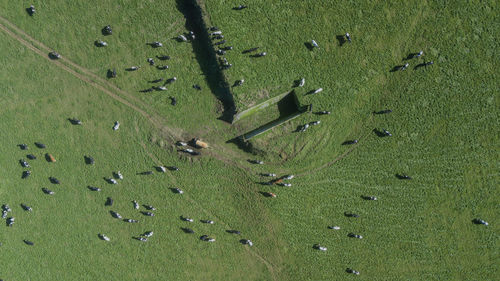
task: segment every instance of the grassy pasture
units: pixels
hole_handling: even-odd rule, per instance
[[[0,30],[0,47],[3,51],[0,74],[1,114],[0,204],[9,203],[16,219],[15,227],[0,230],[0,279],[13,280],[344,280],[354,278],[343,271],[347,266],[362,271],[359,280],[495,280],[498,273],[499,102],[496,70],[499,66],[493,50],[498,49],[498,6],[497,2],[457,3],[452,6],[439,2],[422,2],[252,1],[247,10],[236,12],[231,10],[239,1],[204,1],[211,23],[220,27],[235,50],[226,55],[234,65],[226,74],[230,83],[243,77],[246,83],[233,91],[240,109],[291,89],[293,80],[306,77],[306,89],[325,88],[319,95],[302,97],[304,104],[313,103],[314,111],[331,110],[331,116],[305,116],[256,138],[252,143],[264,152],[265,165],[250,165],[246,160],[255,158],[224,142],[238,134],[238,127],[218,121],[220,105],[211,94],[190,46],[170,39],[186,29],[176,1],[99,1],[99,7],[88,1],[36,1],[37,17],[29,18],[23,9],[31,4],[0,0],[0,14],[36,39],[103,78],[108,67],[116,67],[120,75],[109,82],[151,106],[148,110],[164,117],[164,125],[187,136],[201,136],[213,146],[203,157],[193,158],[177,153],[168,137],[142,115],[30,51]],[[436,63],[432,68],[393,73],[387,72],[410,52],[421,50]],[[166,93],[138,94],[153,77],[179,77]],[[260,173],[296,174],[292,187],[262,186]],[[145,58],[164,53],[172,56],[171,69],[161,72],[146,65]],[[34,175],[23,181],[18,160],[33,152],[39,158],[30,162]],[[155,218],[145,217],[132,208],[132,199],[158,207]],[[179,166],[180,171],[148,176],[136,175],[159,164]],[[243,49],[261,45],[269,56],[254,60],[240,54]],[[126,224],[110,217],[109,209],[142,221],[138,224]],[[119,169],[126,178],[116,186],[107,184],[103,178]],[[322,123],[303,134],[290,133],[299,125],[319,119]],[[215,225],[181,222],[179,216],[216,220]],[[335,36],[350,31],[354,43],[339,47]],[[152,229],[156,234],[145,244],[131,237]],[[488,228],[470,224],[473,217],[481,217],[492,223]],[[99,34],[105,24],[112,24],[115,34],[107,38]],[[387,128],[394,137],[378,138],[371,130]],[[360,143],[352,148],[339,145],[342,141],[359,137]],[[204,233],[215,237],[217,242],[208,245],[197,238]],[[310,51],[303,44],[314,38],[322,49]],[[144,42],[160,40],[166,47],[152,50]],[[101,38],[111,44],[108,48],[94,48],[93,41]],[[75,116],[85,122],[82,127],[70,125],[66,118]],[[59,160],[49,164],[41,157],[46,150]],[[83,155],[91,155],[97,160],[95,166],[84,165]],[[396,180],[395,173],[407,173],[414,178],[410,181]],[[141,64],[142,69],[134,73],[123,72],[124,67]],[[372,116],[371,111],[392,108],[390,115]],[[249,237],[256,245],[250,249],[237,241]],[[380,200],[372,202],[362,201],[360,195],[376,195]],[[311,248],[316,242],[329,248],[324,254]],[[172,91],[179,101],[176,108],[167,103]],[[97,233],[105,233],[113,240],[107,244],[97,238]],[[350,231],[364,235],[362,241],[346,237]],[[259,191],[278,193],[277,199],[264,198]],[[224,232],[231,228],[242,230],[242,238]],[[114,207],[103,207],[106,196],[114,197]],[[31,204],[34,213],[23,212],[19,203]],[[51,198],[40,191],[45,186],[57,192]],[[344,218],[344,211],[361,214],[359,219]],[[186,194],[178,196],[168,188],[180,186]],[[191,227],[196,235],[183,234],[179,227]],[[88,191],[87,184],[102,187],[101,193]],[[61,180],[60,187],[49,183],[49,175]],[[47,144],[45,151],[34,147],[35,140]],[[119,131],[110,130],[116,119],[122,124]],[[15,146],[26,142],[30,149],[24,152]],[[36,242],[33,248],[23,244],[22,238]],[[327,225],[340,225],[340,231],[327,230]],[[199,92],[191,88],[195,82],[204,88]]]

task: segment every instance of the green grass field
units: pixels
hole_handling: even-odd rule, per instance
[[[307,78],[301,93],[321,87],[325,90],[317,95],[300,96],[302,103],[313,104],[313,111],[328,110],[333,114],[321,116],[305,114],[250,141],[260,154],[250,155],[228,141],[267,117],[276,117],[274,111],[231,125],[219,119],[223,105],[216,99],[190,43],[180,43],[172,38],[187,31],[180,1],[72,1],[21,2],[0,0],[0,91],[1,119],[0,155],[0,204],[9,204],[16,223],[11,227],[0,224],[0,279],[9,280],[351,280],[497,280],[498,270],[499,135],[498,56],[498,3],[494,1],[473,1],[469,3],[421,2],[270,1],[253,0],[241,12],[230,9],[243,3],[231,0],[198,1],[209,24],[218,26],[233,49],[225,56],[234,66],[224,73],[229,83],[245,78],[245,84],[231,89],[239,111],[292,89],[294,79]],[[174,142],[199,137],[211,145],[196,158],[177,151]],[[291,187],[260,185],[266,180],[260,173],[295,174]],[[139,93],[152,85],[150,79],[178,77],[166,92]],[[388,72],[410,53],[424,50],[424,58],[409,60],[410,68],[403,72]],[[168,70],[161,71],[147,65],[146,58],[169,54]],[[155,217],[146,217],[133,208],[131,200],[156,206]],[[29,152],[38,157],[30,161],[32,176],[21,180],[23,169],[19,163]],[[262,58],[250,58],[241,51],[258,46],[269,54]],[[110,216],[110,209],[141,222],[131,225]],[[108,184],[104,179],[119,169],[125,178],[116,185]],[[293,133],[298,126],[320,119],[322,123],[303,133]],[[350,32],[354,41],[340,46],[335,36]],[[132,239],[150,229],[156,233],[145,243]],[[180,171],[156,172],[157,165],[178,166]],[[372,129],[389,129],[393,137],[378,137]],[[414,65],[425,60],[435,62],[431,67],[414,70]],[[109,23],[115,34],[104,37],[99,30]],[[64,57],[54,62],[46,56],[53,49]],[[105,79],[108,68],[117,68],[118,78]],[[24,10],[34,3],[38,13],[30,18]],[[482,218],[490,223],[488,227],[471,223],[472,218]],[[96,48],[92,43],[100,38],[110,44],[105,48]],[[154,50],[145,43],[160,40],[165,46]],[[321,48],[310,51],[304,43],[316,40]],[[198,239],[204,233],[217,239],[213,244]],[[67,118],[81,118],[83,126],[72,126]],[[347,139],[359,139],[359,143],[350,147],[341,145]],[[344,272],[348,266],[362,272],[358,277]],[[84,155],[92,155],[96,165],[85,165]],[[411,175],[411,181],[397,180],[396,173]],[[371,112],[388,108],[394,112],[375,116]],[[48,163],[43,154],[52,153],[58,162]],[[248,159],[264,159],[265,165],[251,165]],[[317,242],[329,249],[325,253],[312,248]],[[142,67],[134,73],[123,70],[134,64]],[[244,238],[253,240],[253,248],[238,242]],[[108,195],[114,199],[113,207],[103,206]],[[364,236],[362,240],[347,237],[350,231]],[[278,198],[265,198],[260,192],[274,192]],[[356,212],[361,218],[346,218],[344,212]],[[181,196],[170,191],[177,186],[186,191]],[[363,201],[362,195],[377,196],[377,201]],[[22,211],[21,202],[31,206],[34,212]],[[196,234],[185,234],[180,227],[191,227]],[[226,233],[227,229],[240,229],[241,236]],[[99,232],[108,235],[110,243],[98,239]],[[88,190],[88,185],[102,187],[101,193]],[[180,221],[179,216],[193,217],[194,223]],[[56,192],[51,196],[41,192],[43,186]],[[62,182],[57,186],[48,181],[52,175]],[[117,119],[122,124],[117,132],[111,129]],[[202,219],[214,219],[215,225],[201,224]],[[176,96],[178,105],[171,106],[169,96]],[[33,143],[39,141],[48,146],[40,150]],[[17,144],[28,143],[29,150],[21,150]],[[23,238],[35,242],[33,246],[24,245]],[[330,225],[339,225],[341,230],[326,229]],[[192,88],[193,83],[201,86],[201,92]],[[153,171],[153,175],[139,175],[145,171]]]

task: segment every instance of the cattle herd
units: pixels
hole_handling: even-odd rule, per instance
[[[219,58],[221,69],[227,69],[232,66],[224,56],[228,50],[232,50],[233,46],[223,46],[226,42],[221,30],[216,27],[212,27],[207,30],[212,40],[221,40],[214,43],[218,48],[216,52]],[[139,223],[143,221],[135,218],[124,218],[116,211],[111,209],[114,205],[114,200],[110,197],[103,198],[103,211],[107,211],[113,219],[121,220],[126,223]],[[29,153],[20,159],[19,163],[22,169],[21,176],[22,180],[28,180],[32,173],[29,161],[40,161],[35,154]],[[276,185],[287,187],[292,187],[288,181],[294,179],[293,175],[278,176],[273,173],[263,173],[259,176],[274,178],[261,184]],[[148,204],[140,205],[137,200],[132,200],[129,207],[137,211],[137,216],[155,217],[156,208]],[[177,78],[173,77],[165,80],[161,78],[149,81],[154,84],[158,84],[141,92],[164,91],[167,85],[175,82]],[[6,202],[2,207],[2,217],[5,221],[7,227],[13,227],[15,222],[14,212]],[[104,177],[107,183],[116,185],[125,180],[121,172],[116,171]],[[141,242],[146,242],[153,237],[154,231],[147,230],[142,233],[131,235],[131,238]],[[189,142],[180,141],[175,143],[180,147],[179,151],[191,155],[199,155],[199,152],[189,147]],[[243,51],[243,54],[248,54],[252,57],[263,57],[267,55],[265,51],[258,52],[259,46]],[[180,35],[175,38],[180,42],[186,42],[195,40],[195,34],[191,31]],[[170,69],[168,65],[157,65],[153,57],[144,60],[150,65],[160,70]],[[160,166],[156,168],[159,173],[165,173],[169,170],[174,172],[180,170],[174,166],[168,167]],[[45,153],[45,159],[49,165],[58,165],[54,156],[49,153]],[[48,184],[50,184],[58,191],[56,186],[61,184],[60,180],[54,176],[48,178]],[[297,131],[304,132],[309,128],[320,124],[319,120],[304,125]],[[19,207],[26,212],[37,212],[26,202],[22,202]],[[409,54],[405,60],[420,59],[423,55],[423,51],[416,53]],[[388,137],[393,136],[387,129],[374,131],[381,137]],[[56,192],[46,187],[41,187],[43,194],[50,196],[57,196]],[[84,159],[86,164],[90,166],[94,165],[96,160],[91,156],[85,154]],[[102,29],[102,34],[107,37],[113,34],[112,28],[108,25]],[[104,241],[112,241],[113,237],[98,232],[97,237]],[[215,242],[215,238],[204,234],[199,237],[200,241]],[[36,149],[43,153],[48,147],[40,142],[35,142]],[[392,71],[405,71],[409,66],[408,62],[403,65],[396,66]],[[164,45],[158,41],[146,43],[152,48],[160,48]],[[96,47],[108,47],[108,43],[102,40],[94,41]],[[190,224],[196,221],[192,218],[180,215],[180,220]],[[361,198],[368,201],[377,201],[377,197],[364,194]],[[373,112],[376,115],[392,113],[391,108]],[[193,229],[184,226],[180,229],[185,233],[190,234],[196,233]],[[350,232],[346,236],[356,239],[363,239],[362,235]],[[316,243],[312,248],[322,251],[327,251],[327,247]],[[401,180],[411,180],[410,176],[397,173],[396,177]],[[178,187],[173,187],[172,192],[180,196],[185,192]],[[89,192],[100,192],[102,188],[88,185]],[[344,141],[343,145],[351,145],[358,144],[358,139]],[[354,219],[359,217],[357,213],[345,212],[345,216]],[[350,33],[346,33],[341,39],[351,43],[352,39]],[[415,68],[432,65],[432,61],[428,62],[424,61],[415,66]],[[109,69],[108,74],[110,78],[117,77],[116,69]],[[239,243],[252,246],[253,242],[248,239],[240,239]],[[71,118],[69,120],[73,125],[83,125],[79,119]],[[142,66],[135,65],[126,69],[126,71],[138,71]],[[19,144],[19,148],[24,152],[30,151],[27,144]],[[36,13],[35,8],[31,6],[26,10],[31,17]],[[305,86],[305,78],[297,80],[296,86],[301,87]],[[265,197],[276,198],[276,194],[269,192],[261,192]],[[477,224],[488,225],[486,221],[474,218],[473,223]],[[161,61],[168,61],[170,56],[162,55],[155,58]],[[227,233],[237,235],[241,234],[240,230],[228,229]],[[312,95],[322,92],[324,88],[317,88],[308,93]],[[312,49],[319,49],[320,45],[313,39],[311,43]],[[203,218],[200,222],[206,224],[215,224],[213,220]],[[360,272],[348,267],[345,272],[358,275]],[[265,163],[261,160],[249,160],[251,164],[261,165]],[[60,58],[59,53],[51,52],[49,56],[55,59]],[[117,120],[112,128],[115,132],[120,128],[120,124]],[[244,84],[244,79],[235,81],[234,86],[240,86]],[[22,241],[27,245],[32,246],[36,243],[26,239]],[[316,115],[329,115],[330,111],[318,111]],[[239,11],[248,7],[241,5],[232,9]],[[340,230],[340,226],[326,226],[332,230]],[[152,171],[141,172],[140,175],[151,175]],[[173,105],[177,104],[175,98],[171,97]],[[194,85],[194,89],[201,89],[199,85]]]

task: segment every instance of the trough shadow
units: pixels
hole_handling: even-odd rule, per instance
[[[223,107],[222,116],[218,119],[231,123],[236,112],[236,108],[230,87],[224,76],[222,69],[219,67],[214,47],[208,33],[208,29],[202,17],[202,10],[196,0],[176,0],[177,9],[184,14],[186,21],[185,25],[188,30],[193,31],[196,36],[195,40],[191,41],[193,51],[212,93],[222,103]]]

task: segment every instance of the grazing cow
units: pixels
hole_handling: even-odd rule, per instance
[[[176,188],[173,189],[176,193],[181,194],[185,193],[183,192],[184,191],[180,189],[176,187]]]
[[[219,49],[215,52],[219,55],[222,56],[226,54],[226,51],[221,49]]]
[[[28,163],[29,162],[27,162],[23,159],[19,160],[19,161],[22,167],[26,167],[24,168],[30,167]]]
[[[304,124],[300,130],[300,132],[304,132],[308,129],[310,125],[309,124],[305,124],[305,126]]]
[[[176,38],[180,41],[186,42],[189,40],[185,37],[187,36],[185,36],[181,34],[182,35],[180,35]]]
[[[355,234],[353,233],[349,233],[348,236],[349,237],[354,238],[361,239],[364,238],[360,235]]]
[[[132,201],[134,208],[135,209],[139,209],[139,205],[137,201],[135,200]]]
[[[371,200],[373,201],[378,200],[377,197],[373,196],[360,196],[365,200]]]
[[[215,238],[208,237],[208,235],[204,235],[199,238],[203,241],[210,242],[214,242],[216,241]]]
[[[51,195],[56,194],[54,192],[46,188],[42,188],[42,191],[46,194]]]
[[[33,5],[30,5],[30,7],[26,9],[27,13],[31,16],[33,16],[36,12],[36,11]]]
[[[168,65],[165,65],[161,66],[157,66],[157,69],[162,70],[170,69],[169,68],[169,66]]]
[[[122,216],[118,213],[111,210],[109,211],[112,216],[113,217],[118,219],[122,219]]]
[[[171,166],[167,168],[170,170],[173,171],[179,171],[179,168],[175,166]]]
[[[147,238],[141,237],[135,237],[133,238],[142,242],[147,242]]]
[[[178,141],[176,144],[179,146],[187,146],[188,144],[186,142]]]
[[[103,47],[108,46],[108,43],[104,41],[100,40],[96,40],[98,41],[95,41],[95,45],[98,47]]]
[[[346,272],[349,273],[357,275],[361,274],[358,272],[360,271],[353,270],[355,269],[348,268],[347,267]]]
[[[233,47],[231,46],[225,46],[220,48],[225,51],[233,50]]]
[[[112,27],[111,29],[110,25],[105,26],[102,30],[102,33],[105,35],[112,35]]]
[[[353,140],[348,140],[341,144],[344,145],[348,145],[357,144],[358,142],[358,140],[357,139]]]
[[[280,186],[289,187],[291,187],[293,185],[289,183],[279,183]]]
[[[4,219],[6,218],[7,214],[8,213],[4,210],[3,212],[2,210],[2,214],[1,218]]]
[[[214,224],[214,221],[210,220],[201,220],[202,223],[210,224]]]
[[[117,178],[121,180],[123,180],[123,176],[120,171],[117,171],[116,174]]]
[[[58,53],[54,51],[53,51],[49,53],[49,57],[52,59],[60,59],[61,57],[62,56]]]
[[[35,142],[35,146],[36,146],[41,149],[45,149],[46,147],[46,145],[42,143],[38,142]]]
[[[157,209],[153,206],[149,205],[142,205],[148,210],[156,211],[155,210]]]
[[[191,218],[181,216],[180,219],[187,222],[192,222],[195,221]]]
[[[180,228],[186,233],[191,234],[195,233],[192,229],[188,228]]]
[[[222,31],[218,30],[219,31],[215,31],[211,33],[210,32],[210,36],[221,35],[222,33]]]
[[[152,88],[156,89],[155,90],[159,91],[163,91],[167,90],[167,88],[163,86],[157,86]]]
[[[320,111],[315,114],[320,115],[328,115],[332,113],[329,111]]]
[[[241,239],[240,242],[245,245],[253,246],[253,242],[251,240],[247,239]]]
[[[27,150],[28,148],[29,147],[25,144],[21,144],[18,146],[22,149],[20,150]]]
[[[274,198],[276,198],[277,195],[271,192],[264,192],[264,194],[263,192],[264,196]]]
[[[49,177],[50,182],[54,184],[60,184],[60,182],[57,178],[53,177]]]
[[[236,80],[233,86],[236,87],[234,86],[239,86],[243,85],[244,81],[244,79],[240,79],[242,80]]]
[[[390,109],[384,109],[386,110],[377,111],[379,112],[374,112],[374,114],[387,114],[392,112],[392,110]]]
[[[236,230],[226,230],[226,232],[233,234],[239,235],[242,233],[240,231]]]
[[[352,217],[357,218],[360,216],[358,214],[345,212],[344,215],[347,217]]]
[[[216,45],[221,45],[226,43],[226,40],[221,40],[223,41],[220,41],[213,44],[215,45],[218,46]]]
[[[328,226],[328,229],[336,230],[340,230],[340,227],[338,226]]]
[[[148,238],[152,236],[153,236],[154,232],[153,234],[153,231],[149,231],[145,232],[142,236],[148,237]]]
[[[151,212],[140,212],[144,215],[147,216],[151,216],[151,217],[155,216],[155,214]]]
[[[9,217],[8,219],[7,217],[6,223],[8,227],[10,227],[14,224],[15,220],[15,218],[13,217]]]
[[[171,78],[166,81],[166,83],[170,84],[176,81],[178,79],[175,77],[173,77]]]
[[[234,6],[233,10],[242,10],[248,7],[245,5],[239,5],[235,7]]]
[[[177,101],[175,97],[169,97],[171,100],[171,105],[175,106],[177,103]]]
[[[268,177],[276,177],[276,174],[272,173],[262,173],[259,175],[263,176]]]
[[[211,38],[211,40],[219,40],[224,39],[224,35],[220,34],[218,35],[216,35]]]
[[[113,128],[114,131],[115,129],[115,131],[119,129],[120,125],[119,121],[115,121]]]
[[[154,65],[155,63],[153,59],[152,58],[148,58],[147,61],[150,65]]]
[[[201,90],[201,88],[198,84],[194,84],[193,87],[193,88],[197,90]]]
[[[305,84],[305,78],[301,78],[301,80],[300,80],[298,85],[299,87],[303,87]]]
[[[23,240],[24,243],[28,245],[33,246],[34,244],[34,242],[27,240]]]
[[[106,241],[110,241],[110,238],[108,237],[104,234],[98,234],[99,238],[102,240]]]
[[[137,223],[140,221],[133,219],[123,219],[123,221],[130,223]]]
[[[148,44],[150,45],[154,48],[162,47],[164,45],[160,42],[156,41]]]
[[[114,202],[114,201],[111,197],[107,197],[107,199],[105,203],[105,206],[112,206]]]
[[[160,166],[158,167],[161,172],[165,173],[166,172],[166,168],[164,166]]]
[[[195,35],[193,31],[189,31],[188,34],[188,39],[191,40],[195,40]]]
[[[405,63],[405,65],[404,65],[398,70],[402,71],[406,70],[409,66],[409,63]]]
[[[326,251],[328,249],[325,247],[320,245],[320,244],[316,244],[312,247],[315,249],[322,251]]]
[[[29,177],[31,175],[31,171],[23,171],[22,177],[23,179]]]
[[[392,134],[390,132],[383,128],[382,130],[385,137],[386,136],[392,136]]]
[[[126,69],[128,71],[135,71],[139,69],[141,67],[139,66],[132,66]]]
[[[319,121],[315,121],[308,123],[311,125],[316,126],[314,125],[319,125],[321,121],[317,120]]]
[[[166,55],[162,55],[164,56],[158,56],[156,57],[160,60],[170,60],[170,56]]]
[[[423,51],[422,49],[419,53],[415,54],[415,58],[418,58],[422,56],[423,55]]]
[[[6,212],[11,212],[12,211],[8,204],[4,204],[3,206],[2,204],[2,210]]]
[[[349,43],[351,43],[351,37],[349,33],[346,33],[345,36]]]
[[[283,179],[290,180],[294,178],[296,176],[292,175],[286,175],[282,177]]]
[[[95,161],[93,157],[89,156],[84,156],[84,157],[86,164],[91,165],[95,164]]]
[[[73,118],[68,120],[72,123],[70,124],[77,125],[82,125],[82,123],[79,119]]]
[[[428,61],[430,62],[426,62],[425,65],[426,66],[428,66],[433,65],[433,61]]]
[[[312,46],[319,49],[319,46],[315,40],[312,40],[311,42]]]
[[[109,181],[108,182],[111,184],[117,184],[117,181],[115,179],[111,178],[107,180]]]
[[[216,26],[212,26],[208,29],[211,31],[216,31],[221,30]]]
[[[37,159],[35,155],[31,154],[29,154],[28,153],[27,158],[31,160],[36,160]]]
[[[117,74],[116,69],[108,69],[108,70],[107,74],[108,78],[116,78],[117,76]]]
[[[412,178],[410,176],[402,174],[396,174],[396,177],[401,180],[411,180]]]
[[[477,224],[481,224],[487,226],[489,225],[488,222],[485,221],[481,219],[477,218],[475,218],[474,220],[473,218],[473,223]]]
[[[252,160],[250,161],[252,164],[256,164],[260,165],[264,164],[264,162],[260,160]]]
[[[90,191],[95,191],[99,192],[102,190],[100,188],[91,186],[88,186],[88,189],[92,190]]]
[[[266,52],[262,52],[257,54],[256,53],[255,57],[262,57],[267,55],[267,53]]]

